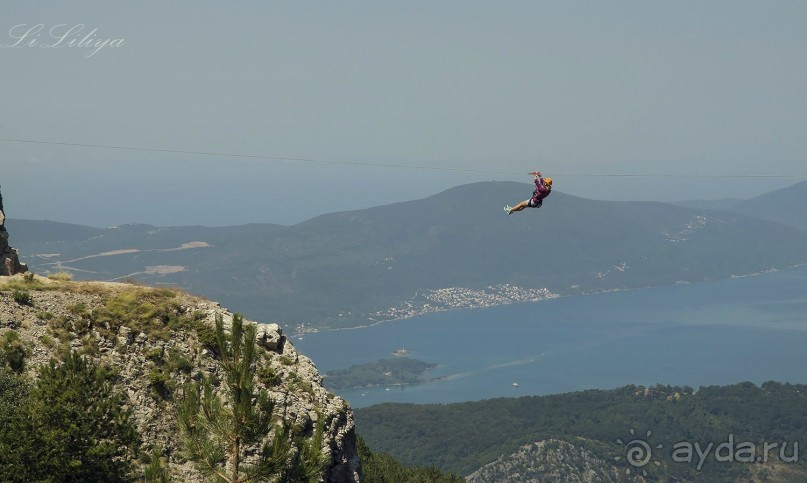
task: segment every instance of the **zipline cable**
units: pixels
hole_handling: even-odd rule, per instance
[[[46,145],[134,151],[207,156],[286,161],[383,167],[406,169],[420,169],[438,171],[463,172],[493,174],[522,175],[526,173],[498,170],[488,170],[468,168],[456,168],[436,166],[371,162],[328,160],[309,158],[245,154],[160,148],[65,142],[7,138],[0,138],[0,141],[8,142]],[[689,174],[667,173],[646,174],[628,173],[564,173],[553,172],[551,176],[584,177],[662,177],[685,178],[802,178],[805,176],[775,174]]]

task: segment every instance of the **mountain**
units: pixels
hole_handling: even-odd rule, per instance
[[[709,201],[702,200],[681,202],[676,205],[699,209],[710,209],[728,211],[752,216],[771,221],[777,222],[807,231],[807,210],[803,209],[807,201],[807,180],[789,187],[758,196],[749,200],[734,200],[730,199]]]
[[[672,203],[675,205],[698,210],[708,209],[709,210],[714,210],[731,211],[733,207],[742,202],[744,200],[728,198],[727,199],[709,200],[702,200],[704,199],[683,201]]]
[[[807,202],[807,180],[793,186],[762,195],[732,206],[731,211],[746,214],[796,227],[807,232],[807,210],[805,206]]]
[[[130,463],[139,476],[145,469],[142,459],[155,449],[175,481],[204,481],[204,472],[188,461],[189,450],[180,432],[178,409],[189,387],[185,384],[212,377],[216,394],[224,393],[227,364],[215,339],[214,320],[221,316],[226,332],[233,326],[234,315],[217,304],[174,289],[158,289],[121,283],[68,281],[62,276],[52,279],[36,276],[0,277],[0,447],[4,449],[0,471],[6,482],[10,464],[16,460],[55,458],[60,467],[74,466],[69,475],[87,459],[63,458],[54,448],[64,443],[74,447],[96,445],[83,455],[91,460],[93,451],[108,451],[108,441],[90,441],[58,437],[61,433],[73,437],[85,427],[60,418],[46,419],[45,430],[57,436],[57,441],[45,448],[47,454],[21,455],[19,449],[7,446],[11,435],[4,429],[16,420],[15,415],[30,409],[17,398],[8,399],[9,388],[34,380],[55,361],[60,365],[69,364],[68,354],[79,354],[101,369],[113,391],[122,396],[122,406],[131,409],[131,415],[119,421],[130,420],[137,436],[131,441],[142,441],[142,454],[129,447]],[[312,361],[297,352],[276,324],[259,324],[256,331],[254,382],[256,390],[265,390],[273,404],[271,411],[274,420],[265,427],[289,426],[291,432],[285,436],[301,450],[321,451],[325,462],[312,481],[359,481],[361,472],[351,410],[345,401],[327,392]],[[83,411],[75,406],[76,384],[87,385],[87,379],[75,379],[57,388],[55,401],[47,400],[55,414],[91,413],[98,425],[109,410],[102,407],[109,402],[92,396],[90,404],[102,405]],[[29,377],[15,384],[7,366]],[[244,446],[251,461],[261,447]],[[318,424],[322,424],[321,440],[314,436]],[[278,428],[265,438],[278,438]],[[105,436],[120,437],[123,430]],[[144,481],[138,476],[124,481]],[[33,412],[42,406],[32,402]],[[40,386],[32,395],[43,393]],[[110,481],[102,477],[90,481]]]
[[[263,320],[281,320],[298,327],[349,327],[436,310],[534,300],[552,296],[711,280],[807,263],[807,233],[788,226],[742,214],[687,208],[655,202],[610,202],[591,200],[554,192],[541,208],[505,215],[501,206],[526,198],[531,191],[528,185],[509,182],[483,182],[452,188],[428,198],[355,211],[326,214],[293,226],[251,225],[219,228],[131,225],[89,230],[84,238],[75,236],[84,228],[70,227],[68,237],[58,234],[65,226],[16,219],[6,224],[22,258],[33,271],[43,273],[68,271],[78,278],[111,280],[131,277],[152,284],[172,284],[241,308],[247,316]]]

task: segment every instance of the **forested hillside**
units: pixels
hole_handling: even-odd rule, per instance
[[[623,470],[636,469],[627,463],[626,445],[633,440],[643,440],[653,447],[660,444],[664,447],[653,450],[653,461],[660,463],[644,469],[659,477],[680,480],[744,480],[761,471],[793,473],[801,478],[807,477],[807,467],[803,461],[789,461],[794,455],[794,443],[807,440],[807,386],[768,382],[759,387],[749,383],[726,386],[703,387],[695,391],[687,387],[658,386],[654,387],[628,386],[612,390],[591,390],[557,395],[499,399],[443,405],[384,404],[356,410],[357,429],[372,447],[391,454],[406,464],[432,465],[466,475],[499,458],[516,452],[525,444],[552,439],[566,441]],[[736,453],[741,442],[751,442],[755,449],[754,458],[767,458],[768,465],[751,464],[740,459],[730,462],[718,462],[712,453],[698,469],[699,458],[694,450],[689,461],[673,460],[673,449],[676,443],[701,444],[703,449],[713,442],[712,450],[730,438]],[[779,445],[765,455],[764,442]]]

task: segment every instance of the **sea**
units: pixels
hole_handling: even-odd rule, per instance
[[[807,383],[807,266],[717,281],[571,296],[534,302],[442,312],[355,329],[324,331],[291,339],[297,350],[313,360],[320,373],[388,358],[398,349],[405,349],[410,357],[438,365],[424,375],[433,381],[415,385],[377,387],[336,391],[355,408],[389,402],[424,403],[447,403],[505,397],[554,394],[589,389],[609,389],[630,384],[643,385],[667,384],[694,387],[731,384],[748,381],[758,384],[771,380],[793,383]]]

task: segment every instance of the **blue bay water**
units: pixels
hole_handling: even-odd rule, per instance
[[[407,348],[410,357],[439,364],[426,374],[441,379],[425,384],[338,391],[354,408],[385,402],[446,403],[506,396],[540,395],[587,389],[607,389],[628,384],[716,385],[750,381],[758,384],[768,380],[796,383],[807,383],[807,266],[774,272],[708,283],[672,286],[588,295],[478,309],[469,309],[425,315],[366,328],[306,334],[303,340],[292,340],[299,351],[312,358],[321,373],[386,358],[397,348]]]

